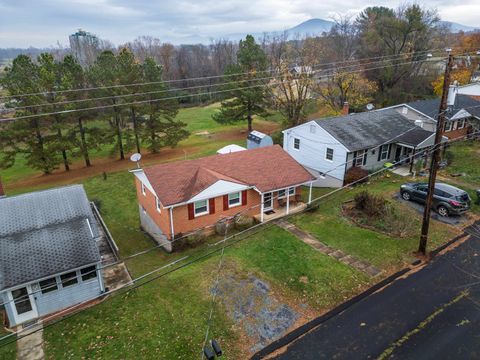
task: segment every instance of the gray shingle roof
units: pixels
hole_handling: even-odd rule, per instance
[[[395,141],[406,145],[416,146],[424,141],[434,134],[433,132],[427,131],[417,126],[416,127],[407,132],[402,135],[397,137]]]
[[[480,117],[480,101],[475,99],[469,95],[457,94],[455,97],[455,102],[454,106],[450,108],[446,115],[447,115],[447,119],[456,114],[460,110],[464,109],[471,114],[476,117]],[[435,119],[438,114],[440,103],[440,98],[435,99],[421,100],[412,102],[407,104],[413,108],[430,117]]]
[[[316,120],[317,124],[333,136],[351,152],[364,149],[375,147],[385,143],[396,142],[397,137],[408,131],[417,127],[411,120],[409,120],[393,109],[380,110],[353,114],[332,118]]]
[[[100,261],[100,254],[95,241],[90,232],[90,227],[95,237],[99,236],[99,231],[85,192],[82,185],[71,186],[36,192],[0,199],[0,290],[46,277]]]

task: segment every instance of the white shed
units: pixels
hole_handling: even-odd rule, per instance
[[[247,149],[253,149],[262,147],[271,146],[273,145],[273,141],[271,137],[265,134],[255,130],[252,130],[247,137]]]
[[[225,154],[242,151],[246,150],[247,149],[243,147],[235,144],[231,144],[226,146],[225,146],[218,150],[217,149],[217,154]]]

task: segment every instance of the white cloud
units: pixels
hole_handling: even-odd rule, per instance
[[[139,35],[151,35],[165,41],[179,42],[192,41],[199,38],[215,38],[237,33],[283,30],[311,18],[333,18],[336,14],[357,13],[367,6],[380,5],[392,7],[404,2],[353,0],[334,1],[290,0],[261,0],[257,1],[241,0],[180,0],[176,1],[156,0],[40,0],[33,1],[21,0],[0,0],[0,47],[50,46],[58,41],[67,45],[69,34],[81,27],[117,44],[132,40]],[[478,15],[480,11],[480,4],[478,0],[464,0],[461,5],[453,5],[451,1],[441,0],[422,1],[423,6],[438,8],[441,18],[472,26],[480,26]]]

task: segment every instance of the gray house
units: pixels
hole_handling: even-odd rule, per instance
[[[40,318],[97,297],[105,291],[100,268],[101,258],[97,242],[101,233],[82,185],[70,186],[35,192],[0,199],[0,300],[4,307],[11,327]]]
[[[412,158],[422,156],[428,148],[432,146],[434,141],[434,132],[426,130],[418,125],[416,121],[408,118],[395,109],[381,109],[373,111],[311,121],[283,131],[284,136],[283,147],[290,155],[314,175],[317,179],[313,186],[324,187],[339,187],[344,184],[345,174],[349,168],[355,166],[370,170],[375,170],[380,168],[387,162],[395,163],[400,162],[409,163]]]

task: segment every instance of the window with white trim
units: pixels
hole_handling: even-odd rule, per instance
[[[295,195],[295,192],[296,188],[294,187],[290,187],[289,190],[289,196]]]
[[[77,274],[77,272],[76,271],[72,271],[74,272],[67,273],[60,276],[61,282],[63,288],[74,285],[78,283]]]
[[[56,277],[52,277],[54,278],[45,279],[45,280],[39,282],[40,290],[41,288],[41,293],[44,294],[54,291],[58,290],[57,280]]]
[[[286,195],[286,190],[284,189],[280,190],[278,192],[278,198],[281,199],[279,198],[284,198]]]
[[[452,130],[453,122],[451,121],[447,121],[445,122],[444,131],[447,132],[448,132]]]
[[[141,185],[141,190],[143,195],[146,196],[146,193],[145,186],[142,182]]]
[[[194,212],[195,216],[199,216],[204,215],[209,213],[209,207],[208,200],[199,200],[201,201],[194,202]]]
[[[159,212],[160,214],[161,210],[160,203],[158,197],[155,197],[156,207],[157,212]]]
[[[361,166],[365,164],[366,156],[366,150],[360,150],[358,151],[357,151],[355,156],[354,159],[354,166]]]
[[[315,134],[316,132],[316,127],[313,123],[311,126],[310,124],[310,133],[311,133]]]
[[[462,129],[466,126],[465,125],[466,120],[465,119],[462,119],[458,120],[458,127],[456,128],[460,129]]]
[[[294,149],[299,150],[300,148],[300,139],[298,138],[294,138]]]
[[[230,207],[234,207],[240,205],[241,205],[241,193],[239,192],[234,193],[228,194],[228,203],[230,209]]]
[[[82,281],[86,281],[97,277],[97,270],[95,265],[87,267],[86,267],[80,270],[81,274]]]
[[[325,155],[326,160],[333,161],[333,159],[334,149],[330,148],[327,147],[326,150],[326,157]]]
[[[385,144],[380,147],[380,160],[384,160],[388,159],[389,148],[389,144]]]

